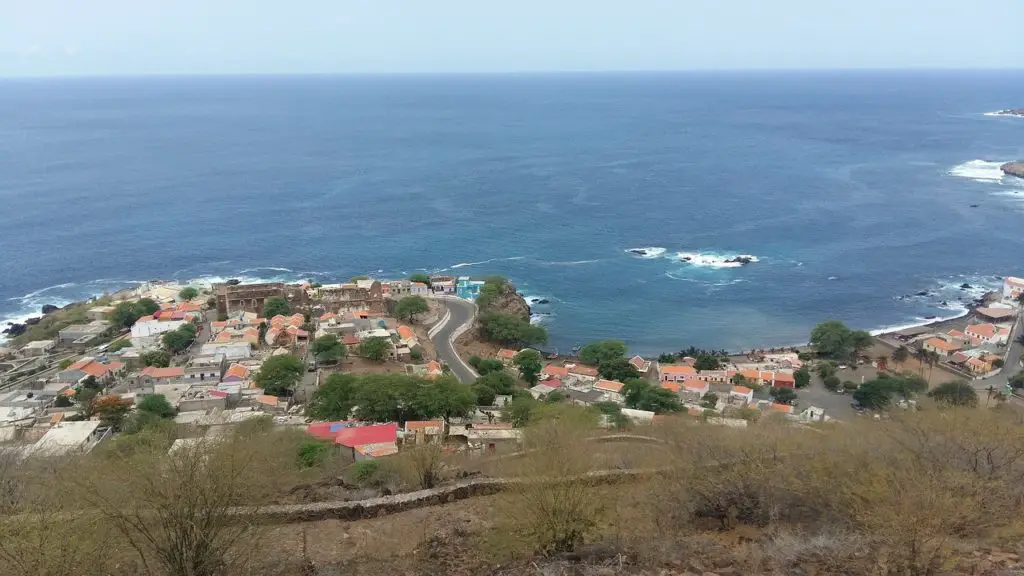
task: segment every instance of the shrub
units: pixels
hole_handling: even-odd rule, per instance
[[[302,441],[298,448],[298,466],[303,469],[308,468],[313,468],[321,466],[329,457],[333,448],[333,445],[311,438],[309,438]]]
[[[365,460],[355,464],[353,468],[352,477],[354,481],[362,485],[367,485],[372,483],[379,473],[380,465],[379,461],[375,460]]]

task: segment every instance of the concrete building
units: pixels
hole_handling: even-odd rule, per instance
[[[110,326],[109,322],[102,320],[94,320],[88,324],[74,325],[69,326],[63,329],[58,332],[58,344],[66,346],[84,346],[94,338],[98,337],[108,330]]]
[[[223,355],[227,361],[246,359],[252,357],[252,346],[246,342],[234,342],[232,343],[209,343],[201,345],[200,352],[201,356]]]
[[[86,357],[70,365],[67,369],[57,372],[57,381],[68,384],[74,384],[91,375],[102,382],[109,382],[118,374],[123,370],[124,366],[121,362],[114,362],[104,363],[92,358]]]
[[[372,315],[381,315],[386,313],[384,293],[381,283],[376,280],[362,280],[352,283],[323,285],[318,290],[319,297],[326,311],[337,313],[343,311],[365,311]]]
[[[485,283],[484,281],[476,280],[472,280],[467,276],[457,278],[455,287],[456,295],[461,298],[472,300],[475,300],[479,295],[480,290]]]
[[[56,345],[54,341],[50,340],[42,340],[30,342],[20,349],[18,353],[23,357],[37,357],[46,355],[54,349]]]
[[[212,355],[196,356],[190,359],[188,363],[184,368],[183,380],[189,383],[204,382],[210,382],[214,383],[219,382],[223,374],[227,363],[226,358],[223,354],[214,354]]]
[[[141,319],[131,326],[131,341],[133,347],[144,348],[157,345],[162,334],[177,329],[186,323],[184,320],[170,320],[166,321],[150,318],[146,319]]]
[[[261,314],[267,299],[275,297],[286,298],[286,289],[284,283],[242,284],[233,285],[224,283],[212,285],[218,314],[230,314],[241,311]]]
[[[89,309],[86,314],[88,318],[93,321],[100,320],[106,320],[108,315],[116,309],[112,306],[100,306]]]
[[[1003,302],[1009,304],[1017,305],[1017,300],[1024,291],[1024,279],[1010,276],[1005,278],[1003,286],[1002,295]]]
[[[56,456],[88,452],[102,437],[98,430],[101,423],[97,420],[87,420],[85,421],[61,421],[54,425],[33,445],[28,449],[28,455],[41,456]]]

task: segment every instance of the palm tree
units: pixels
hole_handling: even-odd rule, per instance
[[[937,352],[929,351],[926,360],[929,366],[929,376],[928,380],[931,381],[932,372],[935,365],[941,361],[941,356]]]
[[[929,361],[930,353],[922,348],[918,348],[913,351],[912,355],[919,363],[919,375],[923,377],[924,365]]]
[[[892,353],[891,357],[894,363],[898,365],[901,372],[904,364],[910,355],[910,351],[905,345],[901,345]]]

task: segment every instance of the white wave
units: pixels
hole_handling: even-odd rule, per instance
[[[554,314],[544,313],[533,313],[530,317],[530,323],[535,325],[546,324]]]
[[[969,179],[982,182],[1001,182],[1005,176],[1000,167],[1008,161],[994,162],[983,160],[971,160],[951,168],[948,173],[950,175]]]
[[[1024,118],[1024,115],[1007,113],[1009,111],[1003,110],[999,111],[987,112],[982,115],[989,117],[999,117],[1020,118]]]
[[[936,323],[960,318],[968,314],[969,310],[965,309],[962,311],[953,315],[928,319],[917,317],[913,323],[910,323],[883,327],[869,331],[871,335],[876,336],[887,333],[896,332],[902,330],[930,325]]]
[[[757,256],[741,254],[737,255],[722,255],[710,253],[690,252],[680,252],[675,255],[674,259],[683,263],[700,267],[725,268],[738,268],[750,263],[760,262]]]
[[[291,269],[282,267],[264,266],[266,267],[258,267],[245,269],[240,271],[239,274],[251,273],[260,271],[264,270],[268,270],[282,272],[294,272]]]
[[[667,250],[663,247],[643,247],[641,248],[634,248],[626,249],[625,252],[644,259],[654,259],[663,256]]]
[[[31,292],[19,297],[8,298],[8,301],[25,301],[39,296],[49,291],[75,287],[77,284],[73,282],[60,284],[47,287]]]
[[[550,304],[558,299],[550,296],[531,294],[523,294],[522,296],[525,301],[531,306],[537,305],[542,306],[550,305]],[[542,304],[541,301],[546,301],[546,304]]]
[[[524,256],[516,256],[518,257],[496,258],[488,259],[483,261],[459,263],[443,269],[441,270],[455,269],[486,264],[498,261],[515,261],[524,259]]]
[[[600,262],[601,260],[596,259],[594,260],[564,261],[539,262],[541,264],[547,266],[573,266],[582,265]]]

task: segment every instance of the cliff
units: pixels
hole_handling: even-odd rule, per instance
[[[1008,162],[1000,167],[1001,169],[1006,175],[1020,178],[1024,178],[1024,161]]]
[[[529,305],[510,282],[504,281],[500,283],[490,281],[481,292],[481,295],[477,302],[481,315],[490,312],[499,312],[512,314],[528,322],[531,312]]]

